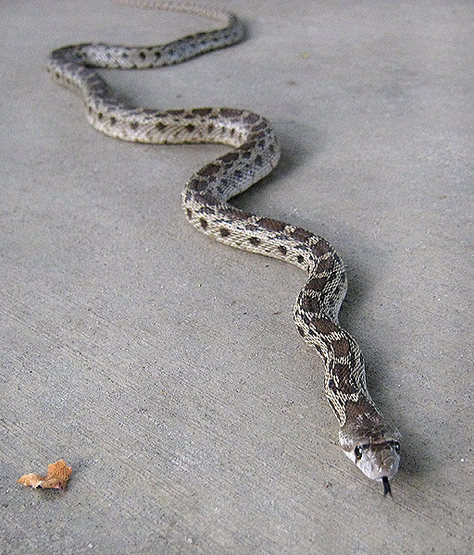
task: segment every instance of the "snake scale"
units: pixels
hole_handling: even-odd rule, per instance
[[[397,473],[400,459],[400,435],[384,418],[375,405],[367,389],[363,356],[356,342],[338,323],[338,314],[347,289],[347,281],[343,263],[333,247],[324,239],[306,230],[277,220],[248,213],[229,204],[228,200],[244,191],[270,173],[279,161],[280,149],[275,133],[267,120],[254,112],[231,108],[202,108],[162,111],[131,106],[118,99],[113,91],[94,68],[142,69],[170,65],[239,42],[244,36],[243,26],[234,14],[191,5],[157,1],[139,4],[144,7],[185,12],[217,20],[222,26],[215,30],[196,33],[163,45],[135,47],[94,43],[67,46],[53,51],[48,58],[48,69],[55,81],[80,95],[85,104],[88,121],[93,127],[109,136],[128,141],[157,144],[218,143],[230,146],[233,150],[204,166],[190,178],[182,194],[182,201],[187,219],[199,231],[230,246],[286,261],[307,272],[308,277],[294,304],[294,319],[299,335],[322,357],[325,366],[324,387],[327,399],[340,425],[339,440],[346,455],[370,478],[383,482],[384,494],[390,492],[389,480]]]

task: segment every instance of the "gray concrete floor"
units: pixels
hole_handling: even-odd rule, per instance
[[[158,43],[213,25],[193,16],[133,10],[108,3],[10,0],[1,3],[2,38],[0,151],[1,155],[1,319],[0,552],[5,553],[379,553],[469,553],[471,548],[472,494],[471,356],[472,274],[469,219],[472,206],[472,5],[462,1],[381,2],[251,1],[214,2],[237,12],[248,25],[246,42],[172,68],[145,72],[108,72],[109,82],[138,103],[149,107],[222,106],[248,107],[271,119],[283,143],[283,160],[272,176],[238,200],[239,206],[311,229],[332,241],[347,264],[350,288],[341,320],[361,344],[367,360],[369,386],[378,404],[403,433],[403,461],[393,485],[394,499],[383,499],[380,485],[368,481],[344,456],[337,443],[337,425],[322,392],[322,363],[301,341],[292,324],[291,305],[305,277],[291,266],[222,246],[197,233],[187,224],[180,207],[180,190],[191,173],[227,149],[207,145],[162,147],[127,144],[102,136],[87,125],[79,99],[51,83],[44,70],[50,49],[78,41]],[[41,470],[61,457],[75,469],[68,490],[63,494],[25,489],[15,483],[20,474]]]

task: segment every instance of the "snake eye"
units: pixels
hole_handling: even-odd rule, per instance
[[[397,441],[395,441],[393,445],[394,449],[396,453],[396,454],[400,454],[401,449],[400,447],[400,443]]]
[[[361,447],[360,446],[356,446],[354,450],[354,455],[355,453],[356,460],[360,460],[362,458],[362,454],[363,452]]]

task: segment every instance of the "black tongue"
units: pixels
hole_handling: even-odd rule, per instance
[[[381,478],[383,479],[382,480],[384,488],[384,497],[388,494],[386,493],[390,494],[391,497],[392,495],[391,490],[388,478],[385,476]]]

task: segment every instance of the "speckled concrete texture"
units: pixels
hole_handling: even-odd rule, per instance
[[[139,105],[168,108],[211,106],[247,107],[272,120],[284,150],[281,163],[271,176],[236,201],[245,209],[302,226],[326,237],[338,250],[348,267],[349,291],[342,315],[343,325],[358,339],[368,363],[368,385],[380,407],[403,434],[401,470],[393,482],[393,499],[383,498],[381,485],[369,482],[346,458],[337,444],[337,424],[322,393],[322,361],[304,345],[293,326],[291,307],[305,276],[292,266],[218,245],[189,227],[180,207],[180,190],[193,171],[227,150],[221,146],[151,146],[120,143],[89,128],[79,99],[50,81],[44,69],[49,50],[73,42],[96,41],[153,44],[212,27],[212,23],[194,16],[137,10],[103,2],[5,0],[1,3],[0,248],[0,553],[469,553],[472,548],[472,249],[472,42],[473,5],[463,1],[370,1],[350,2],[237,0],[206,3],[236,11],[247,25],[246,42],[173,67],[150,71],[104,72],[111,84]],[[62,457],[75,469],[66,493],[34,491],[15,484],[22,473],[38,471]]]

